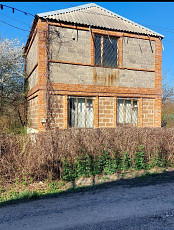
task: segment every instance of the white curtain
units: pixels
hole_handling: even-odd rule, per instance
[[[70,101],[70,123],[73,128],[77,123],[76,118],[77,105],[76,100],[75,98],[71,98]]]
[[[138,108],[137,101],[133,101],[133,105],[132,114],[132,123],[134,124],[138,124]]]
[[[117,109],[118,107],[117,114],[117,122],[122,124],[123,122],[123,101],[124,100],[120,99],[118,101],[118,105]]]
[[[78,127],[80,128],[84,128],[85,126],[85,98],[78,98]]]
[[[92,99],[87,99],[86,112],[86,127],[89,127],[87,128],[92,127],[93,127],[94,114],[93,110]]]
[[[132,111],[131,106],[131,100],[125,100],[125,122],[126,124],[130,124],[131,122],[131,115]]]
[[[94,119],[93,101],[92,99],[86,99],[86,103],[85,100],[85,98],[71,98],[70,101],[70,125],[73,127],[77,127],[81,128],[88,127],[93,127]]]

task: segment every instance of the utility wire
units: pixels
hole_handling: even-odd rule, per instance
[[[1,5],[1,9],[2,11],[4,6],[13,10],[13,14],[14,12],[14,10],[24,13],[26,15],[30,15],[34,17],[35,15],[32,14],[18,9],[13,7],[8,6],[3,4],[0,4]]]
[[[88,10],[89,11],[84,12],[87,13],[96,15],[100,15],[102,16],[116,18],[116,16],[101,14],[103,13],[99,13]],[[16,10],[25,14],[26,15],[27,15],[36,16],[32,14],[18,9],[13,7],[8,6],[3,4],[0,5],[3,6],[10,8],[14,10]],[[162,30],[169,30],[170,33],[172,29],[173,31],[174,29],[160,27],[151,25],[147,25],[147,24],[145,25],[150,26],[158,28]],[[72,7],[76,7],[76,6],[67,2],[64,2],[64,4],[70,5]],[[46,7],[39,3],[39,5],[48,9],[51,9],[47,7]]]
[[[100,15],[105,17],[109,17],[116,18],[117,16],[108,15],[100,13],[94,12],[89,10],[84,13],[87,13],[96,15]],[[152,25],[144,24],[146,26],[150,26],[155,28],[155,27],[167,32],[167,31],[172,33],[173,30],[174,32],[174,29],[162,27]],[[0,4],[2,6],[4,6],[10,8],[14,10],[16,10],[25,14],[26,15],[27,15],[36,16],[32,14],[18,9],[13,7],[8,6],[3,4]],[[76,7],[76,6],[67,2],[63,2],[63,3],[68,5],[72,7]],[[48,9],[51,10],[50,8],[46,7],[39,3],[36,3],[43,7]]]
[[[166,31],[164,32],[174,33],[174,29],[161,27],[152,25],[149,25],[145,24],[145,26],[150,26],[155,28],[155,27],[160,29],[161,30]],[[100,15],[102,16],[116,18],[116,16],[108,15],[107,15],[100,13],[93,12],[89,10],[84,13],[87,13],[96,15]],[[26,15],[27,15],[36,16],[32,14],[18,9],[13,7],[8,6],[3,4],[0,4],[2,6],[4,6],[10,8],[14,10],[16,10],[25,14]],[[76,7],[76,6],[67,2],[63,2],[63,3],[71,6],[72,7]],[[28,31],[29,30],[25,30],[14,26],[7,23],[5,24],[7,24],[15,28],[20,29],[24,31]],[[43,7],[44,7],[43,5],[39,4],[40,5]],[[18,21],[19,20],[13,19],[14,20]],[[4,23],[6,22],[2,21]],[[48,8],[47,6],[46,8]],[[2,7],[1,9],[3,9]],[[8,17],[7,15],[6,17]]]
[[[29,30],[26,30],[12,25],[1,20],[0,21],[1,22],[15,28],[20,30],[30,32]]]
[[[11,17],[4,14],[0,12],[0,14],[6,17],[21,23],[26,25],[29,26],[30,26],[30,25],[26,23]]]

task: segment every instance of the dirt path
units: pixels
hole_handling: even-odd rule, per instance
[[[65,194],[56,198],[51,198],[13,205],[9,205],[0,208],[0,230],[6,230],[37,229],[44,230],[49,229],[53,230],[72,229],[76,230],[83,229],[94,229],[92,230],[107,229],[111,230],[115,229],[174,229],[174,183],[170,182],[166,183],[139,187],[132,187],[129,185],[116,185],[108,186],[105,188],[76,193]]]

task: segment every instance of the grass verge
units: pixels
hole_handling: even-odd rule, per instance
[[[3,181],[0,181],[0,207],[9,204],[23,202],[30,200],[40,199],[52,197],[56,197],[62,194],[66,194],[74,192],[89,191],[89,190],[106,188],[109,186],[114,186],[119,185],[131,187],[136,186],[142,186],[155,184],[160,183],[164,183],[174,181],[174,168],[154,168],[147,171],[148,170],[135,171],[135,170],[123,172],[118,174],[108,175],[101,175],[99,176],[86,178],[82,177],[78,179],[73,183],[60,180],[55,180],[53,181],[49,180],[37,182],[32,182],[28,183],[23,181],[20,181],[8,183],[3,183]]]

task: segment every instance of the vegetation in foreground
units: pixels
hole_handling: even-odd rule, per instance
[[[44,198],[53,197],[69,192],[76,192],[85,191],[98,188],[104,188],[108,186],[108,182],[112,182],[117,183],[114,185],[124,185],[126,184],[132,186],[136,186],[136,185],[140,186],[159,183],[164,182],[171,181],[172,177],[174,180],[174,175],[172,176],[170,175],[164,176],[163,173],[168,172],[173,173],[174,169],[172,168],[159,168],[157,167],[150,170],[129,170],[125,172],[115,173],[111,175],[99,175],[95,177],[95,184],[94,181],[94,177],[89,177],[87,178],[83,177],[76,179],[73,183],[61,180],[51,180],[49,179],[44,181],[36,182],[30,182],[33,180],[26,177],[26,178],[20,181],[18,177],[15,182],[11,183],[7,183],[5,187],[1,180],[0,183],[1,187],[0,192],[1,192],[0,199],[0,206],[9,203],[15,203],[20,201],[24,201],[36,199],[40,199]]]
[[[158,128],[142,128],[124,127],[126,128],[94,129],[82,129],[60,130],[53,130],[49,132],[32,135],[20,135],[4,134],[0,136],[0,190],[1,194],[0,198],[1,202],[12,199],[32,198],[51,193],[58,193],[63,190],[67,190],[73,186],[78,186],[79,181],[83,179],[86,181],[92,180],[89,185],[107,181],[107,178],[113,178],[115,180],[126,175],[128,178],[133,172],[135,177],[139,171],[145,173],[155,169],[162,170],[169,168],[174,168],[174,129]]]

